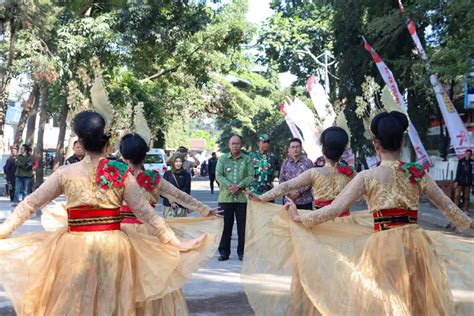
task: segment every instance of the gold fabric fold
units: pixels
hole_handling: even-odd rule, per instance
[[[246,246],[241,278],[250,304],[257,315],[452,315],[473,315],[474,291],[474,244],[471,240],[423,230],[416,225],[408,225],[386,231],[375,233],[366,213],[353,213],[360,224],[328,222],[307,229],[300,223],[293,222],[279,205],[249,201],[247,212]]]

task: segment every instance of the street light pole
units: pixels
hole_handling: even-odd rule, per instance
[[[324,52],[318,56],[316,56],[308,49],[310,48],[305,47],[304,50],[296,50],[296,52],[303,54],[308,55],[320,66],[324,68],[324,84],[325,92],[329,95],[330,91],[329,76],[330,72],[329,71],[329,66],[330,66],[336,63],[335,57],[327,50],[324,50]],[[324,61],[323,62],[318,59],[324,57]],[[334,77],[337,78],[334,75],[330,74]]]

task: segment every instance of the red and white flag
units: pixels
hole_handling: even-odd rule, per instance
[[[431,69],[427,55],[416,32],[416,25],[412,19],[407,19],[406,23],[409,32],[422,59],[425,63],[430,74],[430,81],[446,125],[451,139],[451,144],[455,150],[457,156],[463,156],[466,149],[474,149],[474,143],[471,138],[471,136],[460,117],[452,102],[437,78],[436,74],[431,73]],[[400,11],[403,13],[404,9],[402,2],[399,0]]]
[[[426,151],[422,143],[418,133],[416,129],[412,123],[408,115],[408,107],[406,102],[403,96],[400,92],[396,81],[391,71],[374,49],[370,45],[363,37],[364,43],[364,47],[371,55],[385,83],[390,90],[397,104],[399,104],[403,111],[407,116],[409,123],[409,128],[408,133],[416,154],[417,162],[421,164],[425,168],[430,168],[432,164]]]

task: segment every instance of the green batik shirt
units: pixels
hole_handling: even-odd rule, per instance
[[[273,180],[275,176],[275,170],[277,170],[277,161],[273,153],[262,154],[258,151],[250,152],[250,157],[252,161],[254,168],[254,178],[251,184],[251,191],[256,194],[260,195],[272,189],[273,187]]]
[[[219,203],[247,203],[247,197],[245,193],[245,189],[248,188],[253,178],[253,170],[252,160],[246,155],[241,153],[236,159],[233,159],[230,153],[221,156],[218,160],[216,168],[216,179],[220,186],[219,189],[220,190],[218,200]],[[228,187],[233,184],[241,185],[242,189],[236,195],[232,195]]]

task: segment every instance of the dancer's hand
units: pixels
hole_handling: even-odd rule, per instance
[[[298,214],[296,204],[290,198],[286,197],[285,200],[286,201],[284,206],[286,211],[287,211],[293,221],[298,222],[302,221],[301,220],[300,216]]]
[[[185,241],[175,240],[177,241],[172,241],[171,244],[176,247],[182,252],[184,252],[192,250],[198,247],[207,236],[206,232],[198,237],[190,240]]]
[[[224,211],[219,208],[215,208],[211,209],[208,215],[208,217],[214,216],[217,217],[222,218],[223,216]]]
[[[247,191],[247,194],[249,199],[254,201],[263,202],[263,201],[260,196],[250,191]]]

